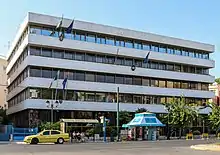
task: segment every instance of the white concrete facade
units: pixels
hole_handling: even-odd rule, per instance
[[[70,69],[74,70],[91,71],[95,72],[119,74],[135,76],[140,76],[176,80],[191,81],[193,82],[214,83],[214,77],[210,75],[205,75],[170,71],[142,68],[138,68],[132,72],[129,66],[119,66],[108,64],[103,64],[91,62],[41,57],[28,55],[15,71],[8,79],[8,85],[10,85],[26,67],[33,66]],[[79,81],[69,80],[68,85],[68,89],[73,89],[85,91],[116,92],[116,88],[120,86],[120,93],[142,94],[164,96],[182,96],[194,98],[214,98],[214,93],[209,91],[184,89],[166,88],[152,87],[131,85],[102,83],[94,82]],[[80,21],[75,21],[73,27],[75,29],[112,35],[149,41],[195,49],[205,51],[208,53],[214,52],[214,46],[212,45],[201,43],[180,39],[147,33],[97,24]],[[22,53],[24,49],[30,45],[45,47],[50,47],[62,49],[68,49],[82,51],[88,51],[92,53],[98,53],[116,55],[118,47],[109,45],[98,44],[74,40],[65,39],[61,42],[58,38],[32,34],[28,34],[24,39],[14,56],[8,64],[6,72],[9,73],[18,58]],[[151,52],[149,59],[151,60],[176,63],[202,67],[211,68],[215,67],[215,62],[212,60],[195,58],[156,52]],[[62,105],[58,107],[61,110],[68,110],[105,111],[116,111],[116,105],[113,103],[107,103],[72,101],[64,101]],[[32,23],[36,24],[54,26],[59,22],[60,18],[51,16],[32,13],[29,13],[21,27],[13,45],[9,51],[9,55],[12,52],[17,40],[27,26]],[[52,79],[39,78],[33,77],[28,77],[7,95],[7,100],[10,100],[27,87],[34,87],[47,88]],[[27,109],[47,109],[44,99],[28,99],[8,109],[8,114],[12,114]],[[135,111],[138,108],[144,107],[153,112],[160,113],[164,113],[165,111],[163,106],[154,104],[150,105],[121,103],[121,110]],[[145,58],[147,51],[123,47],[119,47],[119,56],[125,56],[135,58]],[[64,27],[67,27],[71,21],[70,19],[64,19],[63,23]],[[59,80],[60,85],[59,88],[62,89],[62,80]]]

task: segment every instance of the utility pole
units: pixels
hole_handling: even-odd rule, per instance
[[[117,140],[118,142],[120,138],[119,133],[119,87],[117,87]]]

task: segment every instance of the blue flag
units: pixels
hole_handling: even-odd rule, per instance
[[[148,60],[150,52],[149,51],[145,58],[143,62],[144,63],[148,63]]]
[[[74,19],[69,26],[66,31],[66,33],[71,33],[72,32],[72,28],[74,23]]]
[[[64,79],[62,83],[63,87],[63,90],[65,90],[68,78],[67,77],[65,78]]]

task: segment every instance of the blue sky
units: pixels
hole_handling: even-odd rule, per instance
[[[211,74],[217,77],[220,77],[220,61],[217,61],[220,56],[220,11],[220,1],[218,0],[207,1],[195,0],[186,0],[182,1],[178,0],[110,0],[44,0],[21,0],[17,1],[13,0],[3,0],[1,3],[0,16],[1,22],[0,27],[1,31],[0,40],[0,55],[6,55],[7,51],[8,41],[12,41],[18,29],[20,23],[21,23],[28,12],[34,12],[48,14],[58,16],[64,15],[64,17],[68,18],[87,21],[115,26],[149,32],[181,38],[213,44],[216,46],[215,53],[210,56],[216,61],[216,68],[211,70]]]

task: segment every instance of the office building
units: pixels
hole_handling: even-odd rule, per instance
[[[6,73],[7,61],[5,58],[6,57],[0,56],[0,108],[2,108],[6,109],[7,107],[6,97],[7,93],[7,77]]]
[[[96,118],[98,112],[106,112],[114,118],[116,110],[116,91],[119,86],[119,92],[120,110],[125,110],[133,112],[140,108],[145,108],[154,113],[166,113],[164,106],[160,103],[168,102],[174,97],[179,97],[184,96],[188,104],[194,103],[201,104],[207,101],[214,96],[214,93],[208,90],[209,84],[214,82],[214,77],[209,74],[209,69],[213,68],[215,63],[210,59],[210,55],[215,50],[213,45],[148,33],[87,22],[75,20],[73,26],[72,33],[64,33],[64,39],[60,41],[58,31],[50,35],[62,18],[33,13],[28,13],[18,32],[16,37],[9,51],[7,71],[8,79],[8,94],[7,99],[9,107],[7,113],[17,126],[33,126],[40,121],[50,121],[50,108],[46,102],[47,100],[51,103],[57,93],[56,100],[62,100],[62,104],[57,103],[54,107],[54,121],[58,121],[61,118]],[[58,82],[58,90],[56,93],[56,81],[52,87],[54,89],[48,89],[50,84],[59,69],[60,72]],[[72,20],[64,18],[62,22],[62,26],[65,30],[70,24]],[[67,91],[62,91],[62,85],[63,79],[68,76]],[[147,64],[142,62],[148,53],[150,52]],[[131,65],[135,65],[135,71],[131,70]]]

